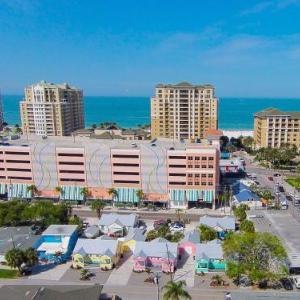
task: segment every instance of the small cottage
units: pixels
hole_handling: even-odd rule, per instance
[[[116,265],[119,260],[120,255],[119,242],[116,240],[105,240],[99,238],[95,239],[78,239],[72,255],[72,264],[74,268],[93,267],[99,267],[104,270],[108,270],[112,269]]]
[[[145,241],[145,237],[140,228],[130,228],[127,235],[123,238],[119,238],[119,240],[121,243],[121,252],[124,253],[129,252],[133,253],[134,250],[137,242],[143,242]]]
[[[196,245],[200,243],[200,235],[199,230],[195,230],[197,229],[190,231],[186,232],[184,237],[180,243],[179,246],[179,254],[182,256],[187,255],[191,255],[195,256],[196,250]]]
[[[199,274],[200,273],[207,273],[210,271],[224,271],[226,266],[226,264],[223,255],[223,251],[221,243],[222,242],[218,240],[214,240],[206,243],[197,244],[196,248],[195,267],[195,272]]]

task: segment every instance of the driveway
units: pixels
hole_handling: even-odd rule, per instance
[[[34,268],[33,270],[33,274],[30,276],[28,276],[28,279],[39,279],[52,280],[59,281],[63,276],[68,269],[70,269],[72,262],[66,262],[68,263],[58,265],[54,264],[39,265]]]
[[[178,281],[183,280],[186,282],[188,288],[189,287],[194,287],[195,272],[194,265],[194,261],[192,256],[184,256],[186,257],[182,257],[182,259],[178,261],[178,268],[175,273],[174,280],[174,281]]]
[[[106,285],[113,286],[126,286],[132,273],[133,268],[133,264],[134,264],[132,255],[128,254],[122,258],[117,266],[111,273],[106,283]]]

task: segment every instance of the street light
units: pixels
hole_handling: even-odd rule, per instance
[[[160,291],[159,284],[159,280],[161,276],[161,272],[160,271],[156,271],[155,273],[154,271],[154,282],[157,286],[157,300],[161,299],[160,298]]]

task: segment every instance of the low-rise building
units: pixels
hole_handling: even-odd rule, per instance
[[[138,220],[137,215],[133,214],[123,214],[113,213],[109,213],[107,214],[102,214],[102,215],[99,221],[99,227],[102,233],[110,236],[121,237],[126,236],[130,229],[133,229],[137,224]]]
[[[76,242],[78,238],[77,225],[50,225],[42,234],[40,239],[39,239],[37,248],[39,259],[42,260],[61,262],[66,260],[70,257],[75,246]]]
[[[133,255],[134,262],[133,271],[137,272],[141,272],[149,270],[152,271],[160,271],[168,273],[175,271],[177,266],[178,252],[178,243],[172,243],[162,238],[158,238],[149,242],[137,242],[135,248]]]
[[[199,230],[195,229],[194,230],[186,232],[184,237],[182,241],[180,241],[179,246],[179,251],[180,255],[184,256],[185,255],[191,255],[195,256],[196,251],[196,247],[200,242],[200,234]]]
[[[36,235],[32,230],[30,226],[20,226],[16,227],[0,227],[0,263],[4,263],[6,262],[5,258],[5,254],[10,250],[14,248],[18,248],[24,250],[31,248],[36,249],[38,245],[38,242],[40,238],[40,235]]]
[[[294,145],[298,148],[300,148],[300,112],[287,112],[281,111],[275,108],[269,108],[255,114],[254,117],[254,143],[256,148],[269,147],[275,148],[279,148],[285,145]]]
[[[241,204],[246,204],[251,208],[257,208],[262,206],[262,202],[260,197],[249,188],[251,187],[249,187],[244,184],[240,182],[233,187],[233,203],[235,206],[239,206]]]
[[[124,253],[133,253],[136,245],[136,243],[141,241],[143,242],[145,241],[145,237],[140,228],[130,228],[128,231],[127,235],[123,238],[119,238],[119,240],[121,243],[121,252]]]
[[[74,268],[95,267],[99,267],[103,270],[110,270],[115,267],[119,260],[121,252],[120,251],[120,246],[118,240],[105,240],[97,238],[95,239],[78,239],[72,255],[72,263]]]
[[[197,244],[196,249],[195,268],[195,272],[198,274],[203,273],[207,273],[210,271],[224,271],[226,267],[226,263],[224,259],[222,247],[221,242],[218,240],[214,240],[209,242]]]
[[[224,238],[227,233],[231,231],[235,231],[236,226],[235,225],[235,218],[232,216],[222,216],[224,217],[210,216],[206,215],[201,217],[200,218],[199,225],[204,225],[209,227],[217,231],[218,235],[220,238]]]
[[[220,168],[220,171],[221,175],[225,176],[232,175],[241,175],[245,173],[245,166],[243,161],[238,158],[233,158],[235,159],[221,159],[219,164]]]

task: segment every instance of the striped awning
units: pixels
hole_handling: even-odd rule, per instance
[[[75,201],[80,201],[84,200],[84,197],[81,192],[82,188],[83,187],[77,186],[62,186],[62,190],[60,195],[60,199],[62,200]]]
[[[24,199],[28,199],[32,197],[32,192],[27,190],[27,189],[29,185],[27,184],[8,184],[7,187],[8,199],[19,199],[17,198]]]
[[[197,201],[201,199],[205,202],[212,203],[214,199],[214,191],[212,190],[202,190],[192,189],[188,190],[178,189],[170,189],[169,193],[170,199],[171,201],[182,202],[189,201],[193,202]]]
[[[7,191],[7,185],[4,183],[0,183],[0,194],[5,194]]]
[[[115,202],[132,203],[137,203],[139,202],[139,198],[137,197],[136,193],[138,189],[132,188],[116,188],[117,193],[118,191],[118,195],[114,200]]]

